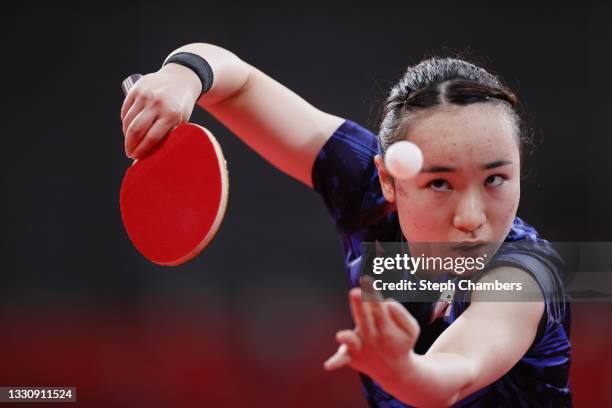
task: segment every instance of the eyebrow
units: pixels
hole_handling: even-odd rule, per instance
[[[455,167],[439,166],[434,165],[429,167],[424,168],[419,172],[424,173],[435,173],[452,172],[458,170]],[[499,160],[488,163],[481,166],[482,170],[486,170],[503,166],[513,164],[513,162],[508,160]]]

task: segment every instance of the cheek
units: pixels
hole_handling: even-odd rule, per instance
[[[401,228],[406,240],[414,242],[432,242],[437,240],[440,235],[440,231],[448,218],[445,207],[439,203],[432,202],[431,198],[427,191],[413,187],[397,187],[396,205]]]
[[[498,199],[496,204],[492,206],[495,223],[500,228],[509,229],[513,222],[520,202],[520,184],[517,183],[513,185]]]

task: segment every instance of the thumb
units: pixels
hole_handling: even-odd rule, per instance
[[[330,357],[324,364],[324,368],[328,371],[334,370],[342,367],[350,362],[350,357],[348,353],[348,348],[346,344],[341,344],[335,354]]]

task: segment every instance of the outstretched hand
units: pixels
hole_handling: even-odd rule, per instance
[[[420,328],[415,318],[398,302],[392,299],[383,299],[381,295],[372,288],[372,281],[369,277],[362,280],[362,288],[353,288],[349,293],[349,300],[351,311],[356,327],[352,330],[344,330],[337,332],[336,339],[340,345],[338,351],[324,363],[325,370],[333,370],[346,365],[366,374],[380,382],[399,373],[409,369],[414,354],[413,349],[420,332]]]

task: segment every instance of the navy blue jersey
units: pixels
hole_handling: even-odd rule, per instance
[[[569,337],[570,311],[564,300],[549,295],[560,280],[559,262],[563,262],[549,244],[539,236],[536,230],[517,217],[505,241],[516,243],[530,243],[525,248],[495,255],[495,262],[517,267],[530,273],[540,286],[544,295],[545,308],[535,340],[527,352],[510,371],[493,383],[456,403],[453,407],[565,407],[572,406],[569,384],[570,346]],[[376,135],[351,121],[345,121],[334,133],[321,150],[313,166],[312,176],[314,189],[321,195],[335,222],[343,244],[348,287],[357,287],[360,273],[362,242],[398,242],[403,238],[395,209],[387,203],[382,193],[373,157],[381,151]],[[445,316],[430,323],[434,304],[426,302],[402,303],[419,322],[422,330],[414,351],[424,355],[436,339],[469,305],[469,299],[456,299]],[[360,374],[367,400],[372,407],[406,407],[366,375]]]

